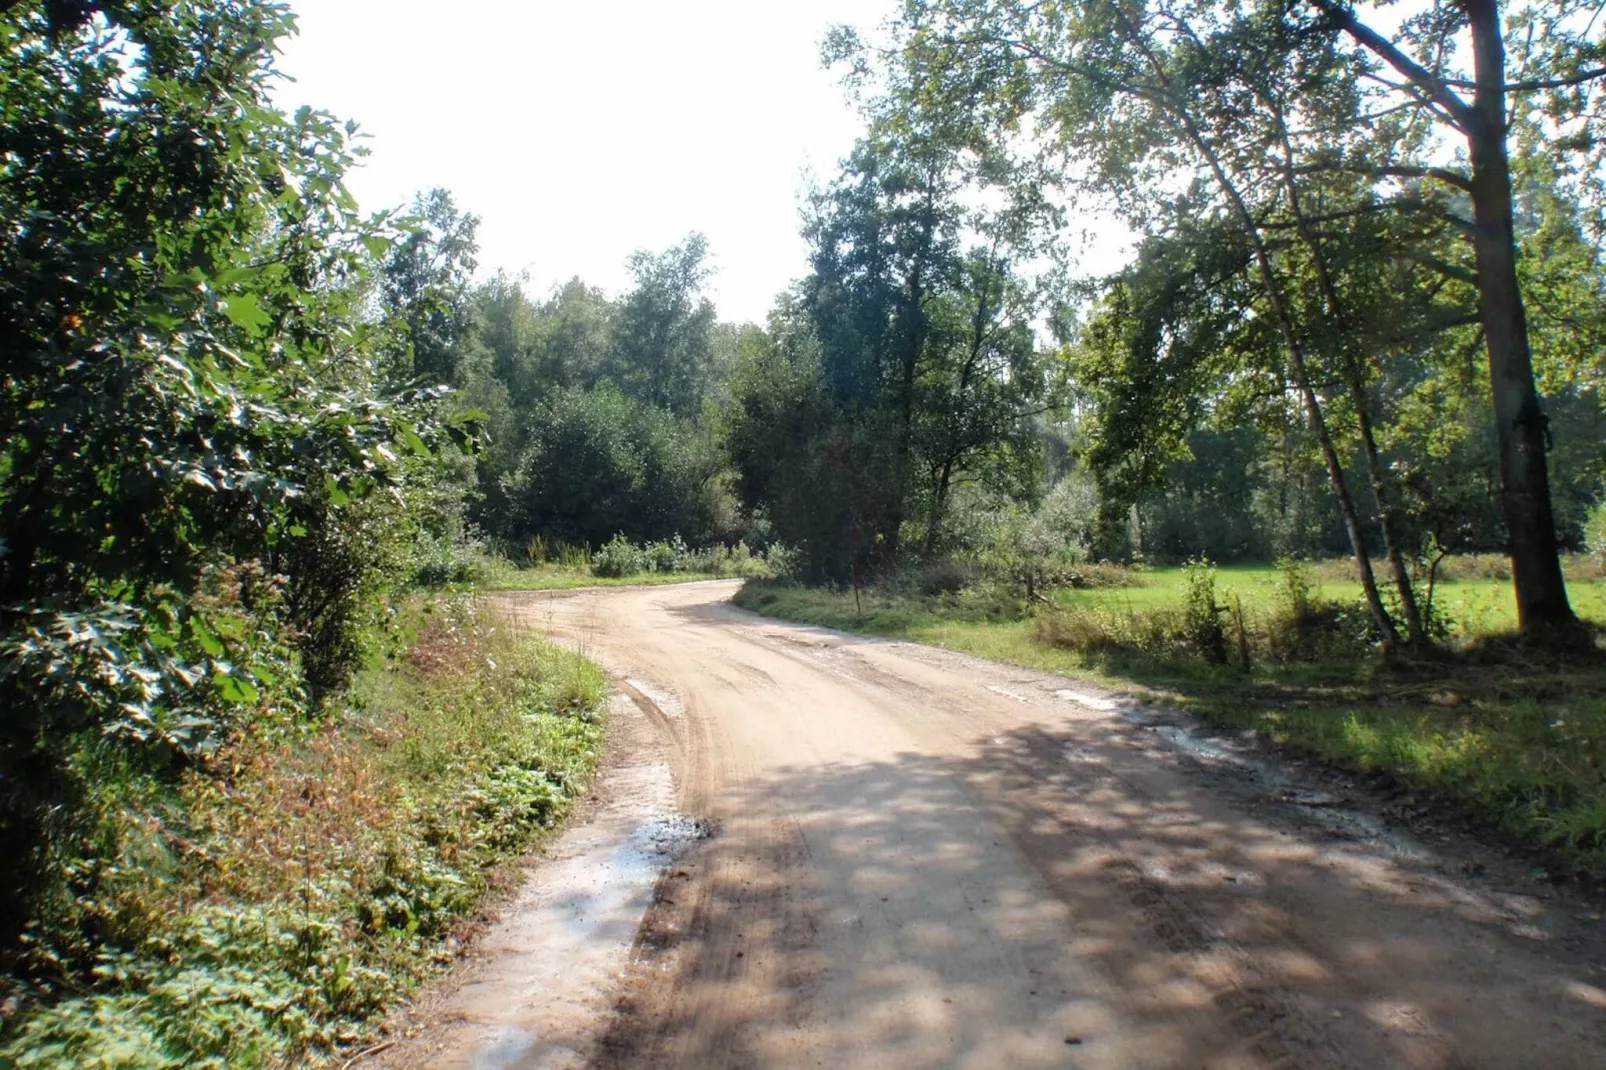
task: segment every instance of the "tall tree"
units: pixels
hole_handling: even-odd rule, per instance
[[[406,367],[397,370],[403,381],[414,380],[432,384],[458,384],[462,346],[469,324],[469,280],[476,266],[478,217],[460,210],[448,190],[437,188],[416,196],[412,207],[411,232],[391,250],[384,264],[382,293],[388,310],[405,326],[409,344],[405,351]]]
[[[693,233],[680,244],[660,253],[636,252],[628,263],[636,286],[621,298],[612,323],[613,339],[605,373],[628,395],[684,416],[696,412],[706,389],[711,357],[711,333],[715,320],[714,306],[701,293],[712,271],[707,264],[707,242],[702,234]]]

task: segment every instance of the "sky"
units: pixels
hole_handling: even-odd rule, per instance
[[[708,289],[723,319],[762,322],[776,294],[807,270],[797,206],[811,175],[828,180],[863,125],[833,73],[820,67],[819,41],[836,22],[872,28],[893,11],[893,0],[460,0],[293,0],[301,33],[285,43],[279,68],[296,80],[276,92],[281,106],[312,105],[358,123],[372,155],[347,183],[367,211],[400,205],[421,190],[446,186],[462,208],[478,215],[481,274],[526,273],[532,297],[575,275],[616,294],[630,286],[625,261],[634,250],[667,248],[695,230],[707,235],[716,273]]]

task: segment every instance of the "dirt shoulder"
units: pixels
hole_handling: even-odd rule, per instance
[[[462,958],[397,1021],[394,1041],[359,1063],[366,1067],[496,1068],[528,1066],[581,1067],[593,1056],[601,1022],[610,1014],[642,920],[662,869],[700,833],[677,809],[665,745],[639,706],[624,694],[616,694],[610,708],[608,750],[593,789],[561,834],[509,879],[519,890],[502,903],[482,931],[467,944]]]

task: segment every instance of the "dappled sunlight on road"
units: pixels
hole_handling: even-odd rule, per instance
[[[1186,724],[1147,717],[1067,680],[912,646],[761,620],[722,605],[720,587],[601,596],[555,609],[558,629],[581,621],[597,653],[620,677],[647,683],[677,711],[658,723],[675,737],[681,807],[711,820],[719,832],[682,862],[644,926],[642,967],[604,1044],[604,1065],[910,1067],[1510,1067],[1606,1066],[1598,938],[1531,894],[1461,880],[1444,858],[1281,772],[1235,757],[1228,743],[1189,737]]]

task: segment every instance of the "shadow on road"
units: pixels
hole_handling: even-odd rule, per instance
[[[673,953],[678,982],[664,999],[628,1003],[603,1042],[600,1065],[970,1067],[1022,1066],[1595,1067],[1606,1065],[1606,982],[1588,970],[1601,951],[1546,928],[1543,903],[1464,888],[1422,859],[1381,856],[1375,848],[1202,792],[1188,777],[1148,778],[1130,771],[1168,760],[1129,732],[1089,745],[1086,734],[1031,727],[976,741],[962,759],[906,754],[890,761],[788,768],[754,777],[738,788],[725,833],[707,845],[644,932]]]

